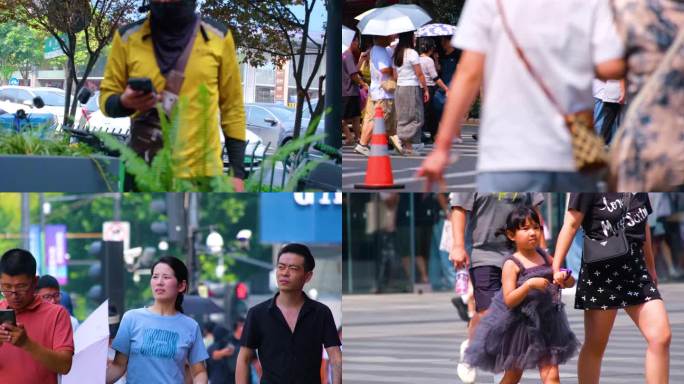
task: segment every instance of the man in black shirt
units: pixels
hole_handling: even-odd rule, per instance
[[[249,384],[249,365],[256,350],[263,370],[261,384],[321,384],[320,370],[322,357],[322,347],[326,348],[333,370],[333,384],[341,384],[342,359],[339,339],[331,311],[327,306],[309,298],[303,293],[303,287],[312,278],[315,261],[308,247],[294,243],[285,246],[279,251],[277,269],[277,280],[279,292],[272,298],[251,308],[248,313],[241,340],[241,346],[237,361],[236,384]]]

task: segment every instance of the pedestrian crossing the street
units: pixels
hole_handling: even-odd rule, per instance
[[[345,318],[343,378],[345,383],[365,384],[388,383],[416,383],[427,384],[460,383],[456,371],[460,343],[466,338],[466,323],[460,320],[456,311],[450,303],[451,293],[435,293],[420,295],[379,295],[343,296]],[[643,383],[646,344],[639,331],[625,312],[619,312],[603,361],[601,383]],[[667,308],[673,334],[670,352],[670,383],[684,383],[684,288],[684,284],[670,284],[660,286]],[[571,326],[580,342],[584,339],[582,311],[572,308],[573,295],[565,295],[564,299]],[[577,355],[570,362],[560,367],[561,383],[577,383]],[[539,373],[535,370],[526,370],[521,383],[540,383]],[[478,372],[477,383],[495,383],[492,373]]]
[[[471,135],[477,132],[477,126],[463,126],[463,143],[452,143],[452,156],[457,156],[458,160],[446,169],[444,177],[447,189],[451,191],[461,191],[475,190],[475,170],[478,153],[478,143]],[[396,184],[405,184],[405,191],[422,191],[424,187],[424,180],[416,178],[415,174],[426,157],[433,150],[434,144],[427,144],[415,155],[404,156],[393,150],[389,152],[392,165],[393,176]],[[366,173],[367,163],[367,157],[354,151],[354,146],[344,146],[342,149],[343,159],[342,178],[343,190],[354,190],[354,185],[363,182]]]

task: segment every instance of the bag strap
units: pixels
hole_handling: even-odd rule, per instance
[[[192,36],[186,45],[180,57],[177,59],[173,69],[181,73],[184,73],[188,61],[198,33],[201,22],[201,14],[196,14],[195,24],[193,29]]]
[[[511,41],[518,56],[522,61],[525,67],[535,81],[540,87],[544,94],[561,116],[565,116],[566,114],[558,101],[553,95],[540,76],[534,69],[518,42],[513,33],[508,22],[501,0],[496,0],[498,10],[501,16],[504,31]]]
[[[632,199],[631,198],[631,192],[624,192],[622,197],[623,207],[623,213],[621,219],[623,223],[622,227],[624,231],[624,227],[625,229],[624,221],[629,211]]]

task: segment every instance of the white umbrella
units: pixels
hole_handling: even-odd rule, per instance
[[[345,52],[350,46],[353,41],[354,37],[356,33],[355,31],[343,25],[342,28],[342,52]]]
[[[436,24],[428,24],[423,26],[418,29],[415,35],[417,37],[447,36],[455,35],[457,27],[452,25],[435,23]]]
[[[108,300],[105,300],[78,328],[74,334],[74,343],[75,351],[70,372],[62,377],[62,384],[78,384],[95,382],[100,383],[105,381],[108,350],[109,327],[108,320]]]
[[[409,4],[396,4],[391,6],[372,9],[356,17],[359,20],[358,27],[362,34],[368,35],[387,36],[403,32],[414,31],[431,20],[430,16],[420,6]]]

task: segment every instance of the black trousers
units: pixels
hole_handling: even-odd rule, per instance
[[[607,102],[603,102],[604,119],[603,120],[600,132],[602,137],[607,145],[611,142],[613,134],[612,128],[616,119],[620,113],[622,105],[618,103]]]
[[[430,100],[426,103],[424,103],[424,111],[425,121],[423,129],[423,132],[429,132],[433,142],[437,132],[438,120],[438,116],[434,108],[433,104],[433,100],[437,86],[429,86],[428,89],[429,90]]]

